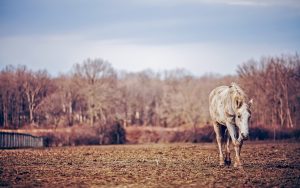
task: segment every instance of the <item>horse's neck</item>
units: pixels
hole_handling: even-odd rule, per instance
[[[228,93],[225,98],[225,104],[227,105],[225,105],[227,112],[229,112],[231,114],[235,114],[235,111],[233,107],[234,97]]]

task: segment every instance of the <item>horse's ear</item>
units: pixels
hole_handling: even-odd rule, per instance
[[[235,108],[238,109],[242,106],[243,101],[238,97],[235,97],[234,102]]]
[[[253,99],[251,99],[248,103],[249,108],[251,108],[251,107],[253,104]]]

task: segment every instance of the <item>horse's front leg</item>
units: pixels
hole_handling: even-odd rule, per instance
[[[242,167],[242,164],[240,158],[240,154],[243,143],[243,140],[242,140],[239,145],[234,147],[236,156],[236,161],[235,159],[234,167]]]
[[[228,124],[227,127],[229,133],[232,140],[232,144],[233,143],[236,156],[235,159],[234,167],[241,167],[242,165],[240,158],[240,152],[242,145],[243,141],[241,139],[241,141],[236,138],[236,130],[234,126],[235,125]]]
[[[226,138],[227,136],[226,140],[227,138],[226,144],[225,148],[226,146],[225,160],[226,161],[224,161],[226,165],[230,165],[231,164],[230,151],[230,135],[228,134],[228,130],[225,131],[227,131],[226,134]]]
[[[222,139],[221,132],[220,128],[221,129],[219,124],[216,122],[213,123],[215,134],[216,132],[216,140],[218,145],[219,153],[219,159],[220,159],[219,163],[222,167],[224,164],[224,156],[222,150]]]

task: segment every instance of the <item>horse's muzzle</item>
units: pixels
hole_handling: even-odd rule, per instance
[[[243,139],[243,140],[247,140],[249,138],[248,134],[246,135],[243,133],[241,133],[241,135]]]

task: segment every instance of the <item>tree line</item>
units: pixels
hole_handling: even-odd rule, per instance
[[[25,66],[7,66],[0,71],[0,127],[5,128],[20,128],[27,126],[45,127],[49,128],[73,126],[79,124],[87,126],[101,126],[117,120],[124,125],[175,127],[184,126],[197,126],[209,124],[210,119],[208,109],[208,96],[210,91],[217,86],[229,84],[233,81],[238,82],[250,98],[254,98],[254,103],[252,115],[252,124],[265,126],[296,127],[300,120],[300,60],[298,55],[285,55],[278,57],[261,58],[260,62],[252,59],[237,67],[237,76],[224,76],[209,74],[200,77],[194,76],[184,69],[179,69],[157,73],[150,70],[135,73],[117,72],[110,63],[101,59],[87,59],[79,64],[75,64],[69,73],[53,77],[45,70],[32,71]]]

